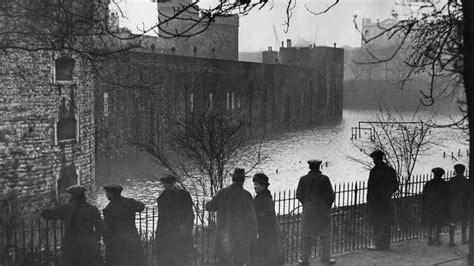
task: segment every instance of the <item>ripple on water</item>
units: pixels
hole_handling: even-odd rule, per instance
[[[269,176],[271,185],[270,190],[277,191],[295,189],[298,181],[301,176],[308,172],[306,160],[315,158],[323,161],[323,173],[329,176],[333,184],[354,181],[366,180],[368,176],[368,169],[358,163],[347,158],[350,156],[364,158],[371,161],[350,143],[351,127],[355,127],[359,121],[375,119],[376,111],[344,110],[344,115],[342,121],[323,124],[310,129],[286,133],[263,142],[262,151],[269,156],[269,160],[264,164],[258,167],[255,171],[263,171]],[[134,162],[121,162],[107,166],[116,169],[114,174],[108,174],[109,178],[98,176],[97,184],[102,185],[109,182],[121,183],[124,187],[124,195],[140,199],[150,206],[156,204],[156,199],[162,190],[160,183],[148,178],[150,171],[160,171],[148,166]],[[438,137],[440,143],[444,146],[433,146],[427,154],[420,157],[414,173],[428,173],[435,165],[450,170],[455,163],[467,163],[466,151],[468,147],[466,143],[466,137],[458,131],[451,129],[433,129],[433,133]],[[443,151],[450,155],[452,151],[457,155],[458,150],[462,150],[463,156],[454,160],[450,158],[443,158]],[[434,118],[439,123],[449,123],[451,118],[445,113]],[[244,187],[253,193],[253,185],[251,181],[247,181]],[[105,206],[106,202],[105,196],[100,196],[99,200],[100,206]],[[422,117],[431,118],[432,114],[428,112],[421,112]]]

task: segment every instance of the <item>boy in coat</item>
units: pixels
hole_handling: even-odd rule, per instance
[[[422,195],[422,216],[424,222],[428,227],[428,245],[441,245],[439,237],[441,227],[447,223],[447,218],[449,214],[449,185],[445,180],[441,179],[445,172],[442,168],[437,167],[432,169],[433,175],[433,179],[429,181],[424,185]]]
[[[468,196],[468,181],[464,174],[465,170],[465,166],[461,164],[454,165],[455,175],[448,181],[450,193],[449,200],[450,219],[449,232],[449,246],[452,247],[456,246],[454,240],[454,234],[456,223],[460,222],[461,226],[462,235],[461,242],[463,244],[467,244],[467,223],[469,215]]]

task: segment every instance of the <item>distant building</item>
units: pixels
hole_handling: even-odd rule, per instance
[[[238,38],[239,16],[218,17],[208,24],[206,19],[200,24],[195,22],[200,20],[202,15],[200,9],[193,6],[189,8],[191,0],[173,0],[163,1],[150,1],[157,4],[159,12],[158,19],[164,23],[156,30],[158,36],[140,36],[140,48],[133,49],[136,51],[176,55],[231,60],[238,60]],[[111,28],[116,29],[124,37],[129,37],[134,35],[131,31],[122,27],[118,18],[117,12],[111,12],[110,17]],[[166,23],[166,21],[177,16],[180,19],[173,19]],[[177,33],[181,37],[174,37]]]
[[[389,30],[398,22],[398,16],[395,12],[394,14],[392,14],[393,18],[388,18],[381,21],[377,20],[373,23],[370,18],[363,18],[362,21],[361,48],[368,44],[375,45],[390,45],[396,43],[398,40],[397,36],[392,36],[392,31]]]
[[[269,64],[278,64],[279,62],[279,55],[278,51],[273,51],[273,47],[269,46],[267,51],[263,51],[262,54],[262,63]]]
[[[268,51],[263,51],[263,64],[279,64],[294,67],[300,67],[311,68],[315,79],[309,81],[310,87],[314,86],[318,88],[317,101],[320,106],[326,106],[330,116],[338,116],[342,115],[342,98],[343,88],[342,83],[344,68],[344,52],[342,48],[331,47],[327,47],[312,45],[308,47],[293,47],[291,39],[287,39],[285,48],[283,41],[278,53],[269,47]],[[303,92],[302,99],[306,97]]]

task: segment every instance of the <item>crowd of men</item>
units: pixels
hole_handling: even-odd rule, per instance
[[[44,210],[41,215],[46,220],[58,219],[63,221],[65,232],[61,247],[62,255],[62,265],[104,265],[98,241],[102,236],[106,247],[105,264],[115,266],[145,266],[145,257],[140,238],[135,223],[135,214],[144,210],[145,206],[142,202],[121,196],[122,186],[115,184],[103,186],[109,202],[103,211],[103,221],[97,207],[86,201],[85,188],[79,185],[70,186],[67,190],[71,197],[69,202],[58,207]],[[269,187],[269,177],[262,173],[255,174],[252,179],[256,196],[252,196],[243,186],[246,176],[244,168],[236,168],[232,175],[232,184],[219,191],[205,206],[207,211],[216,212],[216,219],[214,245],[214,255],[218,260],[219,265],[233,265],[278,266],[284,263],[280,231],[275,212],[274,203]],[[157,225],[155,246],[158,265],[175,266],[183,266],[192,265],[194,260],[193,229],[194,216],[192,199],[187,191],[177,184],[177,178],[171,175],[165,175],[161,180],[164,190],[157,199],[159,215]],[[301,177],[298,184],[296,195],[303,207],[301,228],[302,246],[300,265],[308,265],[314,237],[320,237],[322,251],[321,262],[325,264],[334,264],[335,260],[331,258],[330,249],[332,228],[330,209],[335,199],[335,195],[329,178],[320,172],[321,160],[308,160],[310,172]],[[429,245],[440,245],[439,236],[441,226],[449,222],[450,246],[454,246],[454,230],[457,222],[461,222],[463,244],[467,243],[466,233],[467,215],[467,180],[464,174],[465,167],[459,164],[454,166],[456,175],[448,181],[443,181],[444,170],[440,168],[433,168],[434,178],[425,184],[422,196],[423,220],[429,228]],[[367,199],[369,219],[374,231],[374,246],[371,250],[386,250],[390,248],[390,232],[394,217],[392,197],[399,187],[396,171],[384,162],[384,152],[377,150],[370,154],[375,165],[369,174]]]

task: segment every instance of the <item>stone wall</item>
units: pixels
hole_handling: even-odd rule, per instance
[[[2,86],[0,97],[0,196],[2,202],[0,216],[15,211],[25,214],[61,199],[63,195],[58,195],[58,180],[61,176],[61,168],[63,175],[67,173],[66,169],[75,169],[81,183],[90,188],[94,186],[95,161],[94,146],[94,138],[95,126],[93,116],[94,95],[92,91],[92,76],[87,64],[76,58],[76,62],[73,75],[73,80],[67,84],[53,84],[54,60],[60,55],[49,52],[15,52],[0,57],[0,82]],[[57,138],[58,122],[62,116],[72,114],[78,122],[79,126],[77,138],[62,141]]]
[[[238,40],[239,16],[236,15],[232,16],[216,17],[209,21],[206,19],[202,20],[198,10],[191,8],[184,11],[182,9],[190,4],[190,1],[176,0],[171,0],[164,2],[159,2],[158,7],[160,21],[167,21],[167,22],[160,26],[159,35],[156,47],[158,53],[172,54],[171,49],[174,48],[174,55],[185,56],[193,56],[205,58],[210,58],[230,60],[238,61]],[[175,16],[179,18],[168,21],[168,19]],[[177,38],[172,35],[178,33],[181,37]],[[200,20],[200,24],[195,22]]]
[[[169,120],[191,115],[208,107],[211,101],[214,106],[224,109],[239,109],[252,127],[264,129],[267,133],[292,130],[311,125],[322,120],[341,117],[342,111],[342,74],[324,64],[318,69],[312,67],[262,64],[167,55],[132,53],[121,59],[103,62],[101,77],[96,79],[95,87],[96,99],[96,155],[98,160],[116,159],[133,154],[136,150],[132,143],[144,141],[148,138],[156,138],[164,142],[173,131]],[[329,70],[341,76],[336,78],[331,74],[323,74]],[[334,63],[340,59],[342,64],[342,58],[333,57]]]

